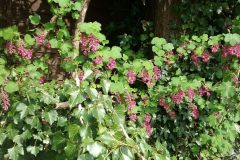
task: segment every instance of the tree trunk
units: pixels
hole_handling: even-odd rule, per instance
[[[163,37],[167,39],[171,36],[169,35],[174,32],[173,28],[172,27],[173,25],[178,23],[180,17],[176,15],[173,9],[180,1],[181,0],[154,0],[153,6],[152,6],[154,9],[154,17],[153,19],[155,23],[155,29],[154,31],[157,36]]]

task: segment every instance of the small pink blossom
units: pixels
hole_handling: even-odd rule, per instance
[[[108,70],[112,70],[116,68],[116,63],[115,59],[111,58],[110,58],[108,62],[107,67]]]
[[[127,74],[127,77],[129,84],[133,84],[136,80],[136,74],[133,70],[129,70]]]
[[[1,97],[2,104],[2,108],[5,112],[6,111],[9,109],[10,103],[9,97],[7,92],[5,92],[1,87],[0,97]]]
[[[211,56],[210,55],[208,51],[205,51],[203,55],[202,56],[202,61],[204,62],[208,62],[209,61]]]
[[[135,122],[136,122],[137,118],[137,115],[134,113],[130,114],[129,117],[130,121]]]
[[[183,98],[185,94],[184,92],[180,90],[179,92],[178,90],[178,92],[171,96],[172,101],[177,104],[179,105],[179,104],[183,103]]]

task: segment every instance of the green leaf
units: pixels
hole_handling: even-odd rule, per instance
[[[29,45],[34,45],[35,41],[36,40],[29,35],[30,34],[26,34],[24,37],[24,41]]]
[[[152,39],[151,44],[158,46],[159,47],[163,47],[161,46],[167,43],[167,42],[164,38],[160,38],[156,37]]]
[[[4,28],[2,31],[2,35],[5,41],[6,40],[12,40],[13,39],[16,34],[17,36],[18,30],[16,26],[11,26],[13,27]]]
[[[18,106],[16,107],[16,111],[20,112],[20,118],[22,119],[27,116],[28,112],[28,106],[23,103],[22,103],[18,104]]]
[[[49,44],[50,42],[51,48],[58,48],[59,46],[58,40],[56,39],[50,39]]]
[[[235,33],[233,34],[229,34],[231,33],[227,34],[224,34],[225,37],[224,40],[227,44],[228,43],[233,46],[234,45],[238,44],[239,42],[240,44],[240,35]]]
[[[110,52],[111,57],[115,59],[119,59],[122,58],[121,49],[120,47],[114,46],[113,46]]]
[[[110,87],[111,92],[116,93],[120,93],[121,94],[125,92],[125,90],[124,86],[122,82],[115,82],[117,83],[112,83]]]
[[[103,153],[104,149],[104,147],[100,144],[96,142],[87,146],[87,149],[90,154],[96,158],[97,157],[102,153]]]
[[[80,126],[76,124],[70,124],[68,127],[68,134],[70,139],[73,140],[76,135],[79,134],[80,128]]]
[[[78,90],[73,92],[69,95],[71,95],[70,100],[70,108],[72,108],[78,104],[81,104],[85,99],[83,96],[83,92],[82,94],[81,90]]]
[[[5,91],[9,93],[11,93],[15,92],[19,90],[18,84],[12,81],[11,82],[10,80],[4,88]]]
[[[37,155],[40,151],[41,149],[42,151],[42,148],[35,146],[29,146],[26,148],[27,152],[28,152],[32,154],[36,157]]]
[[[88,88],[87,91],[86,91],[90,99],[93,100],[97,98],[98,96],[98,91],[94,88]]]
[[[75,2],[73,8],[75,10],[80,11],[81,7],[82,7],[82,3],[78,2]]]
[[[229,80],[228,82],[224,82],[219,86],[217,87],[217,91],[220,93],[223,98],[226,97],[224,98],[229,98],[234,96],[235,94],[235,89],[231,82]]]
[[[87,79],[93,72],[93,71],[89,69],[85,71],[84,72],[83,80]]]
[[[102,80],[101,83],[102,89],[103,87],[104,94],[106,94],[107,95],[111,85],[111,81],[107,80]]]
[[[97,139],[98,140],[105,144],[109,146],[113,146],[116,142],[117,140],[111,135],[107,133],[105,134],[100,135]]]
[[[65,8],[63,7],[68,7],[70,4],[70,0],[54,0],[55,2],[59,4],[59,6]]]
[[[93,108],[92,112],[94,117],[96,118],[99,123],[103,122],[104,118],[106,114],[105,109],[104,109],[102,104],[98,104],[97,106]]]
[[[74,156],[77,150],[77,148],[76,144],[74,144],[70,142],[69,141],[64,149],[65,152],[68,157],[70,157]]]
[[[169,43],[168,43],[164,45],[163,46],[163,50],[169,51],[168,52],[173,50],[174,48],[173,44]]]
[[[56,120],[57,122],[58,114],[56,110],[52,110],[48,112],[46,112],[44,113],[44,117],[49,123],[51,126]]]
[[[0,133],[0,146],[1,146],[7,137],[7,134],[3,133]]]
[[[40,23],[41,17],[37,14],[33,14],[35,15],[30,15],[29,18],[32,24],[34,25],[38,25]]]
[[[9,159],[14,160],[18,160],[19,159],[19,155],[24,155],[24,151],[22,146],[17,146],[19,145],[15,146],[11,148],[8,149],[8,153]]]
[[[54,150],[58,150],[59,148],[63,147],[66,141],[66,138],[65,140],[64,136],[61,131],[59,131],[53,134],[52,142],[52,146]]]

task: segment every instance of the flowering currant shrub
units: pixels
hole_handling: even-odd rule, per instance
[[[106,38],[101,32],[101,26],[98,22],[80,23],[73,36],[62,18],[68,13],[72,13],[73,18],[78,17],[77,12],[82,5],[81,1],[50,1],[55,19],[43,25],[38,15],[30,16],[31,23],[36,27],[22,36],[14,26],[0,30],[0,42],[1,46],[0,61],[0,99],[2,108],[1,112],[0,145],[0,159],[42,159],[47,160],[58,159],[157,159],[210,159],[237,158],[239,154],[240,113],[239,100],[239,81],[240,35],[234,33],[222,34],[210,37],[205,34],[201,36],[184,36],[176,44],[168,43],[165,39],[156,37],[152,39],[151,44],[154,55],[153,59],[147,59],[140,51],[126,50],[116,46],[108,47]]]

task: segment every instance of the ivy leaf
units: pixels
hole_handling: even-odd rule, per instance
[[[103,122],[103,120],[105,116],[106,113],[104,107],[103,109],[103,105],[99,104],[97,106],[93,108],[92,112],[94,117],[96,118],[99,123]]]
[[[52,145],[53,149],[56,150],[59,148],[62,148],[60,147],[64,146],[64,144],[66,140],[63,135],[61,131],[59,131],[53,134]]]
[[[1,146],[7,137],[7,134],[3,133],[0,133],[0,144]]]
[[[74,144],[70,142],[69,141],[64,149],[65,152],[68,157],[69,157],[73,156],[76,152],[77,148],[76,144]]]
[[[18,106],[16,107],[16,111],[20,112],[20,118],[23,119],[28,113],[28,106],[23,103],[22,103],[18,104]]]
[[[75,136],[79,133],[80,130],[80,126],[76,124],[72,124],[68,126],[68,133],[70,140],[73,140]]]
[[[107,133],[105,134],[100,135],[100,136],[96,139],[109,146],[115,145],[113,144],[116,143],[116,139],[111,135]]]
[[[41,149],[42,151],[42,148],[35,146],[29,146],[26,148],[27,152],[28,152],[32,154],[36,157],[37,155],[40,151]]]
[[[46,112],[44,113],[44,117],[49,123],[51,126],[56,120],[57,122],[58,114],[56,110],[51,110],[50,112]]]
[[[19,90],[18,84],[12,81],[11,82],[10,80],[4,88],[5,91],[9,93],[11,93],[15,92]]]
[[[22,146],[17,146],[19,145],[15,146],[11,148],[8,149],[8,153],[9,159],[14,160],[18,160],[19,159],[19,155],[24,155],[24,151]]]
[[[89,69],[89,70],[84,71],[84,73],[83,80],[87,79],[93,72],[93,71]]]
[[[41,17],[37,14],[33,14],[35,15],[30,15],[29,18],[32,24],[34,25],[38,25],[40,23]]]
[[[107,80],[102,80],[101,83],[102,89],[103,87],[104,94],[106,94],[107,95],[111,85],[111,81]]]
[[[94,88],[88,88],[87,91],[86,91],[90,99],[93,100],[97,98],[98,96],[98,91]]]
[[[89,144],[87,147],[88,152],[93,156],[96,158],[97,157],[102,153],[103,153],[104,147],[98,143],[96,142],[92,144]]]
[[[83,93],[79,90],[73,92],[69,95],[71,95],[70,100],[70,108],[72,108],[78,104],[82,103],[85,99],[83,96]]]

